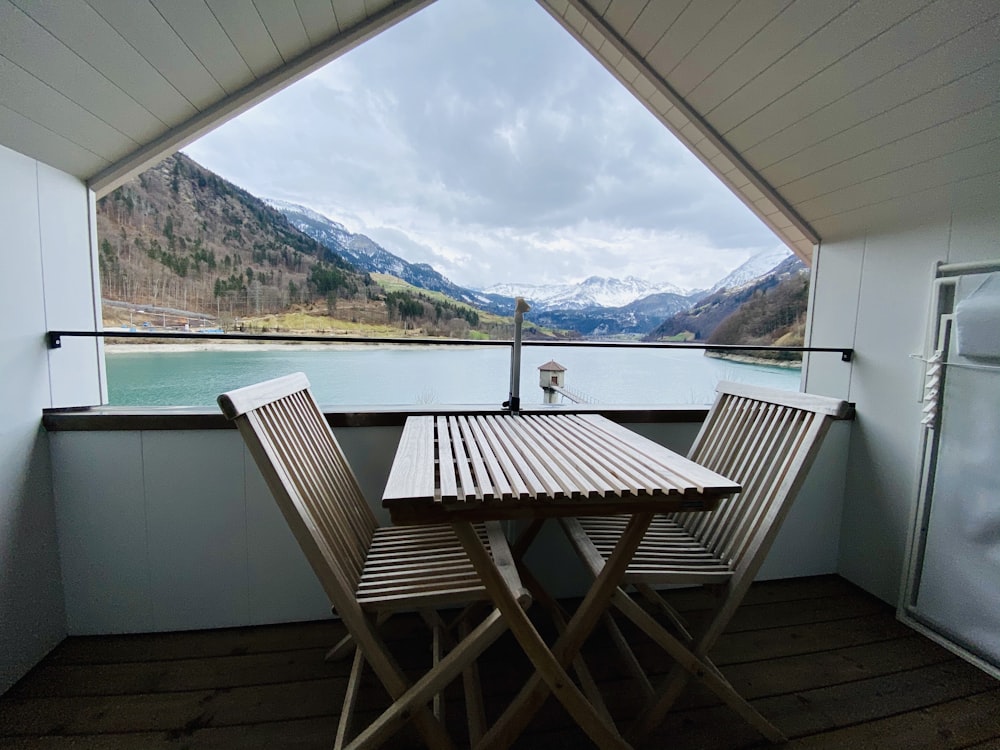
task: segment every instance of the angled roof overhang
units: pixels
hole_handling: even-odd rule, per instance
[[[971,192],[993,203],[1000,202],[1000,12],[995,0],[719,0],[537,0],[798,255],[808,262],[819,239],[838,238],[878,224],[911,198],[962,199]],[[241,112],[425,6],[434,0],[201,0],[187,4],[166,0],[0,0],[0,143],[85,180],[100,195]]]
[[[935,201],[954,206],[973,199],[1000,206],[1000,8],[994,0],[878,0],[729,0],[717,2],[686,2],[679,0],[538,0],[574,36],[801,258],[809,263],[813,244],[897,224],[907,202]]]
[[[434,0],[300,0],[292,2],[209,0],[181,4],[172,0],[0,0],[0,143],[85,180],[99,196],[230,119],[429,4]]]

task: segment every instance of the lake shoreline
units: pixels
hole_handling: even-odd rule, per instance
[[[706,350],[704,356],[718,359],[732,361],[743,364],[747,364],[763,366],[769,366],[792,370],[802,370],[802,365],[801,361],[780,360],[744,354],[735,354]]]
[[[469,349],[484,348],[480,345],[442,344],[416,342],[409,344],[394,342],[381,343],[363,342],[353,343],[345,342],[327,343],[305,342],[242,342],[149,343],[105,343],[105,352],[113,354],[137,354],[194,352],[273,351],[345,351],[363,348],[398,349],[408,349],[418,346],[430,348]],[[496,342],[497,347],[510,347],[506,342]]]

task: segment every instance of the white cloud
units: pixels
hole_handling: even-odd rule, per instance
[[[623,277],[630,274],[690,287],[707,287],[752,255],[779,244],[775,236],[532,0],[439,0],[431,6],[184,149],[194,159],[255,194],[299,202],[370,236],[409,261],[430,263],[458,283],[480,286],[506,281],[568,282],[594,275]]]

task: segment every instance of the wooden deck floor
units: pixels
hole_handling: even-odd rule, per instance
[[[343,632],[338,622],[324,622],[171,634],[69,638],[0,699],[0,748],[330,748],[349,663],[324,663],[324,652]],[[756,584],[713,654],[716,661],[745,697],[792,738],[790,748],[1000,748],[1000,683],[895,621],[892,609],[836,576]],[[691,690],[644,747],[726,749],[766,746],[742,721],[703,692]],[[482,668],[489,714],[494,717],[525,679],[528,664],[505,635],[484,658]],[[624,675],[602,633],[596,633],[585,652],[617,718],[627,721],[639,703],[633,685]],[[591,746],[552,699],[516,747],[553,749]],[[405,663],[425,658],[416,638],[420,626],[415,618],[399,617],[386,624],[386,636]],[[694,619],[707,601],[695,592],[674,592],[672,602]],[[373,716],[387,701],[373,677],[361,694],[365,713]],[[449,722],[460,735],[463,715],[460,684],[449,698]],[[667,661],[635,635],[644,663],[665,670]],[[392,747],[419,747],[412,735],[400,734]]]

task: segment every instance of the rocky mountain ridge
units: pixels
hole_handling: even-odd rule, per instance
[[[390,252],[365,235],[351,233],[343,225],[304,206],[270,199],[269,204],[282,211],[291,224],[368,272],[392,274],[415,286],[444,293],[455,299],[496,314],[509,315],[517,296],[523,296],[532,305],[531,320],[541,326],[575,331],[585,337],[599,337],[649,334],[664,320],[688,309],[706,294],[701,291],[688,291],[667,282],[655,283],[627,276],[624,280],[592,276],[576,284],[546,285],[516,284],[497,284],[477,290],[455,284],[429,265],[411,263]],[[713,290],[731,287],[766,274],[791,254],[786,248],[780,248],[752,258],[714,285]]]

